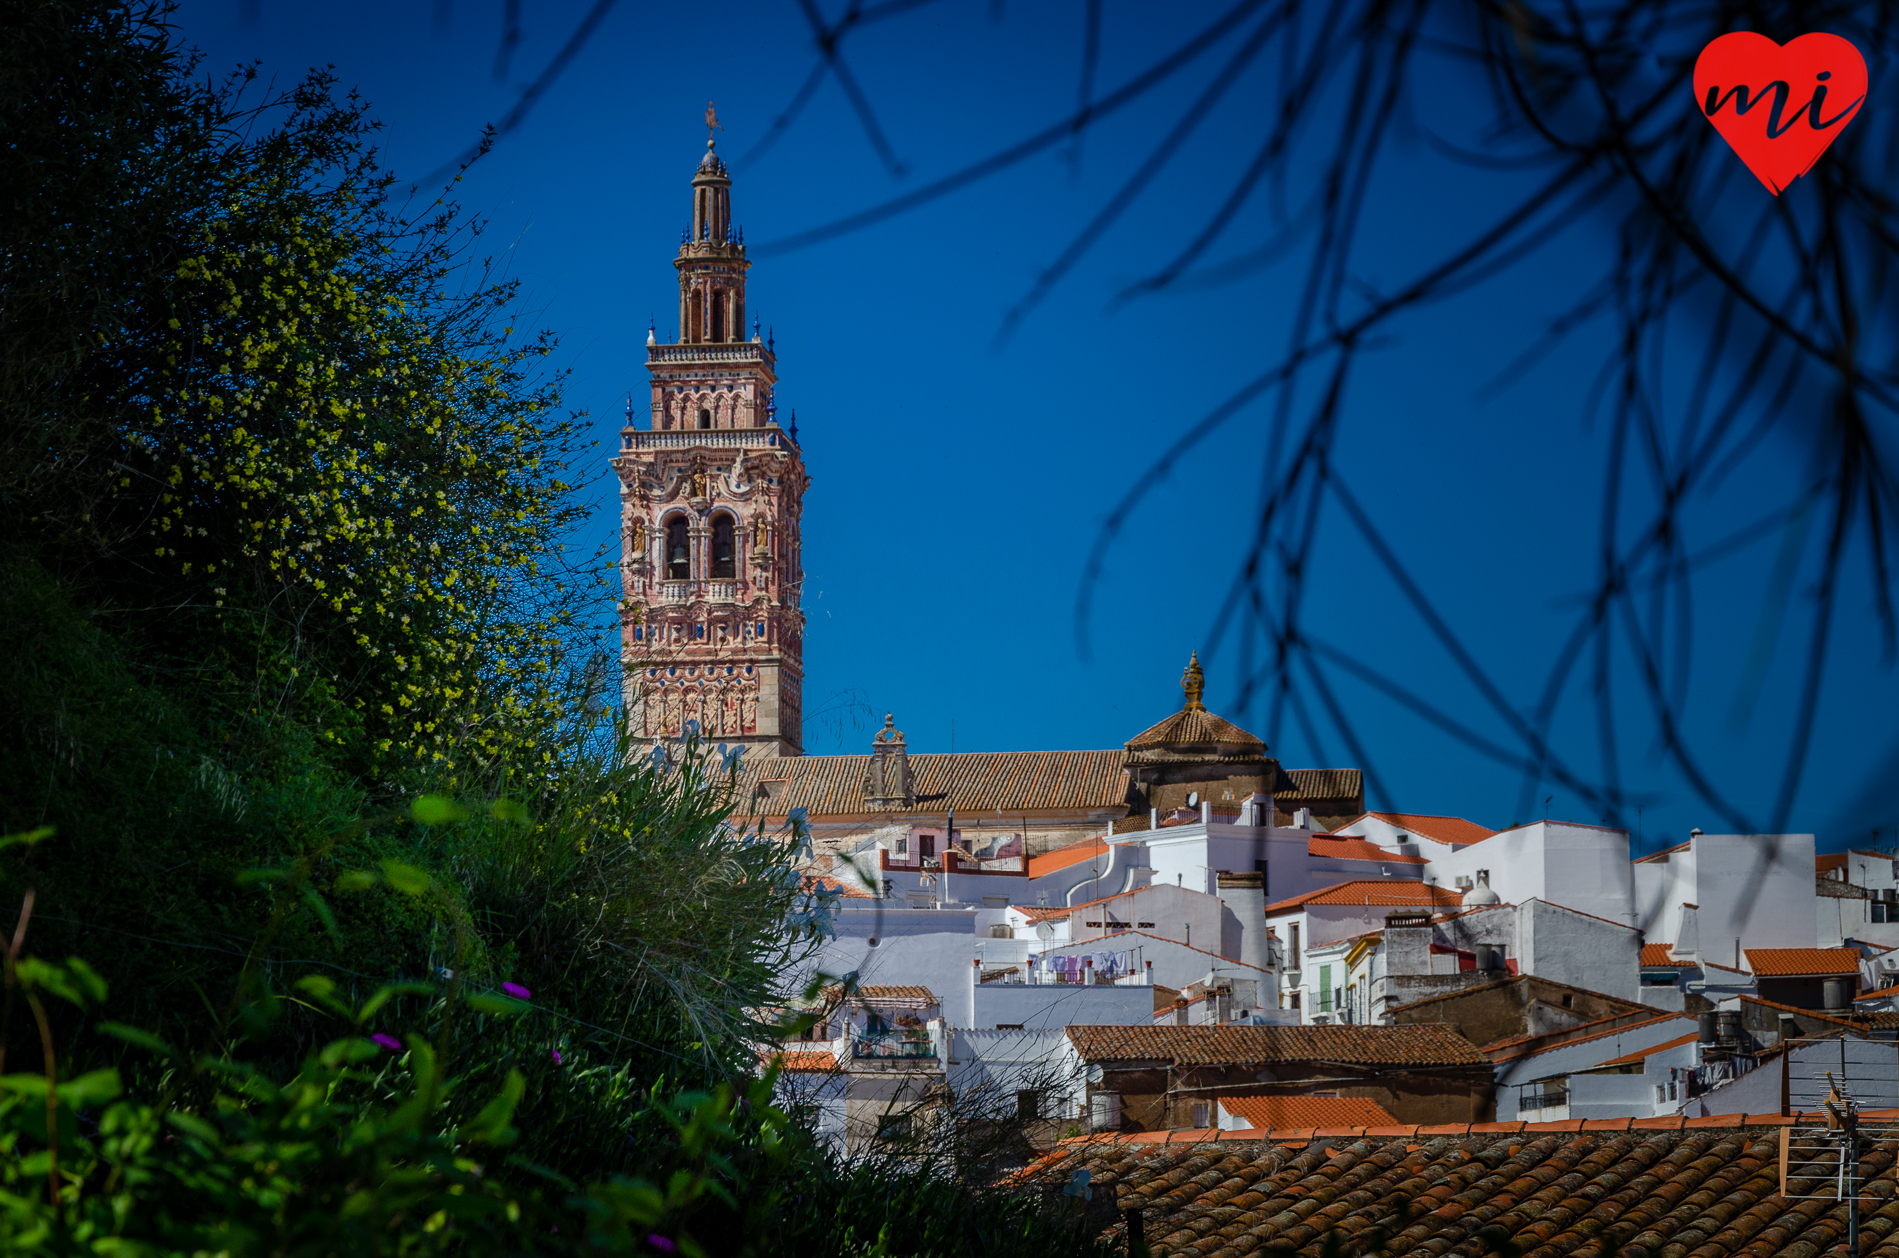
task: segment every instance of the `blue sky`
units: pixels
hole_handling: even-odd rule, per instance
[[[1210,60],[1084,138],[919,210],[808,249],[770,254],[758,247],[926,182],[1065,116],[1076,100],[1084,4],[942,0],[851,35],[846,56],[907,174],[892,172],[830,78],[773,149],[735,172],[733,210],[755,251],[749,302],[777,334],[781,413],[796,408],[813,484],[806,502],[807,708],[835,697],[847,719],[809,723],[808,751],[861,750],[872,728],[847,716],[893,714],[919,750],[959,750],[1112,747],[1178,707],[1181,666],[1207,636],[1260,502],[1267,410],[1246,410],[1158,485],[1110,554],[1081,657],[1073,622],[1084,559],[1107,512],[1173,437],[1283,351],[1307,246],[1240,278],[1119,305],[1112,298],[1190,239],[1256,145],[1277,70],[1263,64],[1240,79],[1071,275],[999,345],[1003,315],[1210,81]],[[1346,393],[1336,469],[1512,703],[1530,705],[1594,571],[1606,424],[1585,405],[1610,340],[1600,323],[1495,397],[1479,390],[1607,265],[1614,223],[1589,217],[1475,292],[1405,319],[1355,373]],[[560,333],[570,405],[595,417],[603,467],[630,388],[640,395],[648,316],[671,336],[674,254],[710,97],[726,127],[720,151],[736,163],[803,84],[816,58],[801,10],[789,4],[616,5],[526,119],[465,177],[454,195],[489,224],[482,248],[521,281],[533,318]],[[175,18],[212,73],[255,57],[282,82],[325,64],[372,102],[388,166],[420,179],[506,114],[592,6],[567,2],[524,5],[522,38],[496,80],[502,0],[377,5],[187,0]],[[1816,530],[1777,534],[1698,575],[1686,727],[1710,777],[1752,814],[1770,811],[1805,644],[1806,576],[1788,586],[1784,627],[1766,577],[1783,549],[1813,561]],[[1879,649],[1865,564],[1850,568],[1811,756],[1790,825],[1835,847],[1899,823],[1898,682]],[[1309,627],[1494,737],[1504,730],[1342,518],[1326,517],[1307,591]],[[1517,177],[1451,167],[1418,126],[1401,130],[1370,198],[1360,280],[1368,290],[1394,285],[1510,195]],[[1493,827],[1519,821],[1521,781],[1346,677],[1333,681],[1386,791],[1374,806],[1462,815]],[[1641,796],[1645,847],[1723,828],[1662,754],[1640,691],[1625,667],[1613,692],[1625,782]],[[1690,512],[1691,533],[1703,545],[1782,502],[1806,455],[1792,440],[1772,438]],[[1287,766],[1356,764],[1337,730],[1235,709],[1238,663],[1230,639],[1208,660],[1209,705],[1266,737]],[[1176,9],[1104,0],[1099,83],[1111,89],[1185,37]],[[1213,256],[1232,260],[1267,242],[1306,191],[1294,186],[1283,201],[1264,190],[1241,211]],[[1594,773],[1599,747],[1586,671],[1554,726],[1563,754]],[[1428,129],[1452,135],[1487,106],[1448,70],[1429,86]],[[1545,784],[1531,813],[1595,823],[1597,810]],[[1749,719],[1736,717],[1750,660],[1767,664]]]

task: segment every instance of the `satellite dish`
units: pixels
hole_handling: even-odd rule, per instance
[[[1035,931],[1038,938],[1045,942],[1053,938],[1055,931],[1051,924],[1045,920],[1037,924]]]
[[[1200,800],[1198,792],[1190,792],[1187,798],[1186,805],[1189,809],[1198,807]]]

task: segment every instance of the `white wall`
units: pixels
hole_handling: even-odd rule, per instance
[[[1534,898],[1626,924],[1634,924],[1633,886],[1627,831],[1547,821],[1504,831],[1431,862],[1426,871],[1443,886],[1454,886],[1460,876],[1474,877],[1478,869],[1489,870],[1491,886],[1505,902],[1520,904]]]
[[[1309,831],[1269,827],[1248,827],[1212,822],[1118,835],[1114,842],[1145,841],[1154,883],[1177,885],[1210,894],[1217,893],[1217,871],[1253,872],[1258,861],[1267,861],[1267,902],[1303,893],[1312,889],[1307,875]]]
[[[1503,1063],[1496,1068],[1499,1085],[1517,1085],[1588,1069],[1619,1057],[1648,1048],[1696,1031],[1698,1026],[1694,1019],[1683,1017],[1666,1017],[1575,1043],[1560,1045],[1544,1052]],[[1498,1121],[1508,1121],[1503,1112],[1504,1094],[1500,1086]],[[1514,1115],[1515,1098],[1512,1092],[1509,1104]]]
[[[974,985],[971,1001],[973,1013],[968,1026],[977,1031],[1005,1026],[1033,1030],[1056,1030],[1069,1025],[1147,1025],[1153,1021],[1154,988],[1145,984],[1062,985],[1058,984],[1010,984],[994,982]]]
[[[879,901],[863,908],[864,901],[844,900],[835,914],[836,935],[819,951],[814,964],[833,980],[856,971],[859,985],[923,985],[938,997],[945,1017],[958,1026],[971,1025],[969,999],[971,962],[1005,946],[1026,954],[1027,944],[976,938],[974,931],[974,909],[912,909],[897,906],[903,902]],[[809,969],[795,980],[800,987],[809,978]]]
[[[1397,848],[1408,845],[1416,845],[1416,854],[1432,861],[1445,858],[1460,850],[1457,846],[1423,835],[1374,815],[1367,814],[1333,833],[1362,837],[1382,847]]]
[[[1689,848],[1635,865],[1638,895],[1635,924],[1654,942],[1679,942],[1682,904],[1695,904],[1695,932],[1703,958],[1720,964],[1733,965],[1736,940],[1742,949],[1816,947],[1819,934],[1814,877],[1814,840],[1812,834],[1754,835],[1703,835],[1692,838]]]
[[[1015,1092],[1030,1089],[1045,1093],[1045,1118],[1073,1119],[1081,1114],[1085,1098],[1085,1079],[1077,1069],[1079,1062],[1068,1049],[1068,1040],[1062,1029],[1009,1031],[957,1030],[946,1074],[947,1083],[962,1101],[995,1117],[1010,1118],[1015,1115]]]
[[[1048,948],[1049,955],[1083,954],[1100,951],[1127,951],[1138,960],[1136,967],[1145,970],[1146,963],[1152,962],[1152,983],[1179,990],[1191,983],[1206,979],[1209,973],[1234,978],[1251,978],[1258,981],[1261,1005],[1270,1009],[1278,1004],[1278,977],[1275,972],[1263,970],[1213,952],[1145,932],[1132,931],[1084,943]]]
[[[1601,993],[1641,1001],[1639,959],[1641,935],[1633,929],[1536,899],[1519,905],[1517,930],[1519,972]]]

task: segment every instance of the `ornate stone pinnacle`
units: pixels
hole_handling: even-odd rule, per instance
[[[1186,696],[1184,710],[1191,711],[1206,711],[1202,700],[1204,689],[1204,673],[1197,662],[1197,648],[1190,657],[1190,661],[1183,674],[1181,683]]]

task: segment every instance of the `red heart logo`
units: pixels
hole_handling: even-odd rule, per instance
[[[1845,127],[1864,100],[1868,84],[1866,64],[1858,49],[1848,40],[1828,33],[1809,33],[1782,45],[1756,32],[1734,32],[1716,38],[1703,49],[1696,62],[1693,87],[1702,112],[1753,173],[1775,195],[1808,170]]]

